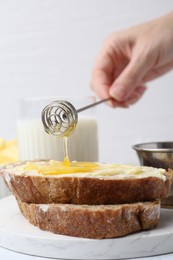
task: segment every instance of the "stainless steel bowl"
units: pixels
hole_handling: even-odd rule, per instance
[[[173,142],[151,142],[147,143],[144,143],[133,145],[133,149],[136,150],[137,154],[139,158],[140,162],[141,165],[157,167],[158,168],[163,168],[167,169],[169,168],[173,169]]]
[[[139,160],[141,165],[148,166],[152,166],[152,167],[168,169],[169,168],[173,169],[173,142],[171,141],[169,142],[152,142],[137,144],[132,146],[133,149],[136,150]],[[173,207],[173,183],[172,185],[169,198],[167,198],[162,200],[162,205],[164,206],[168,206]]]

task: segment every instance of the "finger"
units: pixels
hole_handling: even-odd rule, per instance
[[[146,86],[140,86],[136,88],[134,92],[128,99],[123,102],[119,102],[114,99],[113,101],[112,99],[112,107],[114,108],[119,107],[123,108],[127,108],[131,105],[137,102],[143,95],[147,88]]]
[[[110,97],[109,92],[110,84],[111,86],[109,75],[102,69],[98,69],[93,72],[93,74],[91,83],[91,87],[94,92],[98,95],[98,97],[102,99]]]
[[[117,100],[113,99],[111,99],[111,100],[107,102],[107,104],[114,108],[119,107],[123,108],[127,108],[131,105],[137,102],[143,95],[147,88],[146,86],[141,86],[137,87],[128,99],[123,102],[118,102]]]
[[[113,63],[111,51],[109,47],[109,45],[104,45],[104,49],[103,47],[100,52],[96,61],[95,66],[93,70],[91,82],[91,87],[94,92],[101,98],[105,98],[110,97],[109,90],[110,87],[112,83],[112,72],[114,67],[114,63]]]
[[[127,106],[131,105],[135,103],[142,97],[145,92],[147,88],[146,86],[140,86],[138,87],[137,87],[130,97],[124,102]]]
[[[142,79],[147,73],[149,69],[149,61],[147,61],[144,59],[137,61],[137,59],[135,58],[130,61],[130,62],[114,82],[111,87],[109,91],[110,96],[111,96],[117,100],[118,101],[122,101],[120,102],[127,100],[128,97],[130,97],[138,85],[142,83]]]
[[[119,102],[114,99],[111,99],[111,101],[108,101],[107,104],[113,108],[119,107],[124,108],[128,108],[129,106],[129,105],[125,103],[127,102]]]

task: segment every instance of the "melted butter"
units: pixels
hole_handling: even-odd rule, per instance
[[[100,169],[100,165],[96,163],[88,162],[70,162],[67,164],[63,163],[65,162],[53,161],[53,160],[48,163],[41,164],[37,164],[30,162],[28,162],[24,167],[23,165],[23,170],[30,171],[35,170],[39,173],[45,175],[53,175],[66,174],[79,173],[92,172],[96,170]]]
[[[24,165],[17,166],[12,170],[18,174],[34,175],[38,174],[43,175],[54,175],[71,174],[89,177],[105,177],[116,179],[120,179],[141,178],[154,177],[161,178],[165,182],[166,178],[165,174],[166,170],[160,168],[160,169],[144,166],[137,166],[117,164],[105,164],[89,162],[70,162],[67,166],[63,162],[51,160],[47,162],[28,162]]]

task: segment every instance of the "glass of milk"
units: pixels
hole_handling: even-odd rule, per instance
[[[96,101],[94,97],[57,97],[51,98],[30,98],[21,100],[20,105],[20,115],[17,124],[17,130],[19,150],[19,160],[26,160],[49,159],[64,161],[64,153],[63,138],[59,138],[45,132],[41,119],[41,113],[44,107],[56,100],[65,100],[73,104],[75,107],[77,109],[92,103]],[[98,144],[97,123],[95,107],[94,107],[81,112],[78,115],[78,121],[76,129],[68,139],[68,153],[70,161],[90,161],[94,162],[98,161]]]

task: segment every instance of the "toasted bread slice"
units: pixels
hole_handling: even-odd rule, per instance
[[[160,205],[159,201],[145,202],[141,203],[113,205],[99,205],[95,206],[89,205],[60,204],[29,204],[18,200],[19,207],[24,216],[29,220],[29,222],[43,230],[50,231],[54,233],[59,234],[78,237],[98,239],[107,238],[119,237],[139,231],[151,229],[155,228],[159,224],[160,209]]]
[[[73,163],[72,166],[63,168],[59,162],[53,162],[53,168],[52,165],[52,161],[39,161],[35,162],[13,164],[4,166],[1,170],[2,175],[10,191],[14,194],[16,198],[24,202],[40,204],[38,203],[60,203],[83,204],[93,205],[116,204],[130,203],[160,199],[168,196],[170,190],[172,179],[172,171],[170,170],[158,169],[150,167],[146,167],[112,164],[92,164],[82,163],[78,165],[78,163]]]

